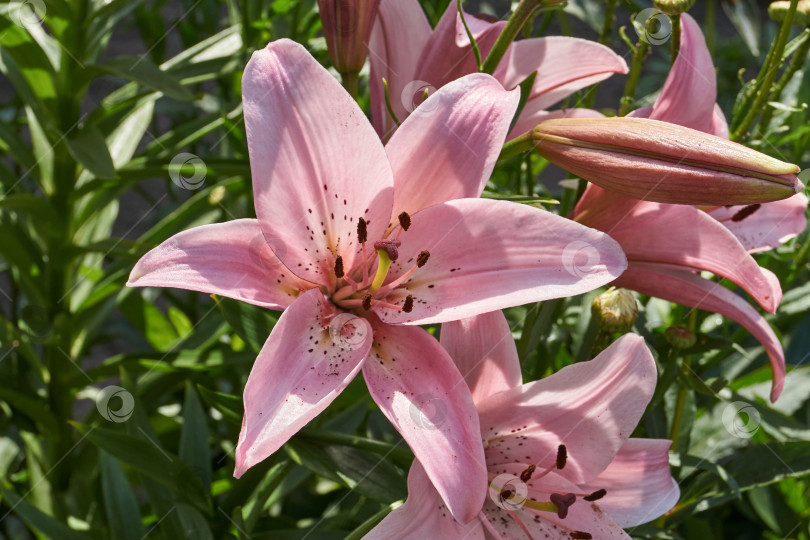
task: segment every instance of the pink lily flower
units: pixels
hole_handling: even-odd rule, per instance
[[[634,111],[629,116],[649,118],[677,124],[726,138],[730,135],[727,122],[716,100],[717,91],[715,67],[698,23],[689,14],[681,14],[681,47],[664,85],[654,105]],[[805,213],[809,200],[802,192],[786,199],[765,204],[706,207],[707,213],[728,227],[750,252],[758,252],[772,249],[795,237],[805,229],[807,224]]]
[[[736,321],[751,332],[763,345],[768,354],[773,372],[771,400],[775,401],[782,391],[785,375],[785,359],[780,342],[763,317],[742,298],[723,286],[700,276],[699,271],[709,271],[740,286],[767,312],[774,313],[781,300],[782,292],[777,277],[767,269],[761,268],[732,233],[712,217],[694,207],[640,201],[590,185],[570,216],[574,220],[607,233],[620,243],[628,258],[628,269],[612,284],[680,304],[721,314]]]
[[[385,148],[358,106],[330,74],[297,43],[281,39],[254,53],[243,75],[243,99],[257,217],[198,227],[179,233],[145,255],[134,267],[128,285],[175,287],[226,296],[271,309],[284,310],[257,359],[244,390],[245,415],[236,451],[236,477],[274,452],[311,419],[324,410],[362,369],[370,394],[411,447],[454,516],[466,522],[480,510],[486,483],[483,452],[479,447],[477,417],[470,394],[452,360],[429,333],[415,325],[447,321],[538,300],[583,293],[616,278],[627,264],[618,244],[608,236],[542,210],[509,202],[478,199],[495,163],[517,104],[518,93],[505,91],[493,77],[476,73],[448,85],[431,98],[431,108],[410,117]],[[416,397],[427,394],[446,400],[448,421],[438,430],[425,429],[412,419],[423,404]],[[571,245],[586,244],[597,256],[584,274],[571,268]]]
[[[420,102],[426,90],[432,91],[462,76],[478,71],[472,47],[455,2],[451,2],[436,27],[432,29],[417,0],[381,0],[378,19],[373,31],[369,48],[372,121],[380,136],[387,139],[396,128],[386,106],[382,78],[387,80],[391,107],[399,121],[404,120]],[[539,72],[528,100],[508,138],[525,133],[542,120],[560,117],[602,117],[597,111],[579,108],[550,112],[546,109],[578,90],[603,80],[615,73],[627,73],[627,66],[624,60],[608,48],[592,41],[566,37],[520,39],[510,46],[493,76],[507,89],[515,88],[534,71]],[[465,13],[464,19],[480,50],[482,59],[489,53],[505,25],[505,21],[492,23]]]
[[[657,377],[655,362],[640,336],[628,333],[591,361],[571,365],[544,379],[522,385],[518,358],[509,326],[500,311],[442,325],[441,343],[455,360],[471,390],[478,411],[488,472],[489,492],[478,519],[462,525],[451,518],[418,461],[414,461],[408,477],[408,499],[364,538],[371,540],[393,538],[512,538],[597,539],[630,538],[621,528],[635,526],[659,517],[679,500],[679,489],[670,472],[667,453],[671,443],[667,440],[629,438],[652,395]]]

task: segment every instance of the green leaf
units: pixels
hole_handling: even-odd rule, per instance
[[[102,489],[107,520],[113,538],[127,540],[141,540],[145,534],[137,501],[130,485],[119,462],[104,451],[100,451]]]
[[[176,456],[159,447],[157,441],[143,434],[140,438],[122,432],[71,422],[78,430],[97,446],[163,485],[203,512],[210,513],[211,501],[208,493],[195,473]]]
[[[407,494],[404,474],[387,460],[377,454],[372,454],[349,446],[315,443],[296,437],[289,441],[284,448],[294,461],[308,468],[319,475],[339,483],[359,493],[380,501],[389,503],[405,498]]]
[[[217,297],[217,302],[226,320],[237,334],[257,353],[261,350],[278,318],[277,312],[227,298]]]
[[[208,433],[205,414],[192,384],[187,381],[185,389],[185,397],[183,409],[183,425],[181,431],[179,454],[181,459],[195,472],[207,490],[210,490],[211,478],[211,455],[208,440]]]
[[[103,135],[99,129],[93,126],[85,126],[75,135],[71,134],[65,140],[69,151],[76,161],[98,178],[109,179],[116,177],[115,168]]]
[[[81,533],[72,529],[48,515],[26,501],[15,493],[4,488],[0,487],[0,491],[7,503],[13,510],[27,525],[36,530],[48,538],[55,538],[67,540],[87,540],[91,537]]]
[[[222,393],[210,390],[199,385],[197,387],[205,402],[216,410],[223,414],[224,418],[230,421],[236,425],[241,425],[244,410],[241,397]]]
[[[179,336],[170,322],[153,303],[145,301],[139,291],[119,296],[119,307],[121,311],[134,326],[142,332],[147,341],[159,351],[167,351],[178,340]]]
[[[108,72],[133,81],[155,90],[162,92],[165,96],[182,101],[190,101],[195,97],[170,74],[160,69],[145,56],[120,56],[98,67],[100,67]]]

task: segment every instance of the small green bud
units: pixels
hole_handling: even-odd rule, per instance
[[[810,25],[810,0],[799,0],[795,14],[792,23],[795,26],[805,27]],[[782,22],[789,11],[790,1],[784,0],[779,0],[771,3],[768,8],[768,13],[771,19],[778,22]]]
[[[695,0],[654,0],[654,7],[665,14],[673,16],[678,15],[687,11],[695,4]]]
[[[612,287],[605,292],[596,297],[592,304],[592,314],[601,329],[611,333],[628,331],[634,324],[638,315],[638,305],[632,292],[626,289]]]
[[[692,347],[696,342],[696,337],[694,333],[685,327],[679,326],[670,326],[665,332],[665,336],[668,343],[673,347],[680,349],[686,349]]]

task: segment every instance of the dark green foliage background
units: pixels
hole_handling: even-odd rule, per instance
[[[405,481],[412,454],[370,399],[361,377],[280,451],[236,481],[233,454],[241,420],[241,392],[253,361],[279,315],[237,302],[179,290],[127,289],[123,284],[138,257],[173,234],[192,226],[254,216],[240,93],[241,72],[252,51],[284,36],[305,44],[322,64],[329,65],[314,0],[47,0],[43,23],[22,24],[13,4],[0,3],[0,405],[0,538],[345,538],[358,538],[407,495]],[[678,389],[686,398],[671,464],[682,489],[681,503],[667,517],[629,532],[646,538],[810,538],[810,331],[809,234],[756,258],[779,276],[785,292],[781,309],[767,320],[781,333],[788,360],[787,390],[776,406],[765,402],[771,373],[760,345],[735,323],[646,297],[636,328],[654,347],[662,372],[657,393],[635,435],[669,438]],[[753,0],[699,3],[693,12],[712,38],[722,106],[729,120],[737,120],[733,98],[761,67],[777,27]],[[509,310],[527,381],[545,376],[574,361],[587,326],[594,294]],[[744,142],[762,151],[808,167],[810,86],[803,68],[786,88],[769,124],[755,126]],[[548,208],[565,214],[573,198],[555,185],[560,178],[538,155],[504,161],[496,170],[487,196],[562,200]],[[533,34],[566,34],[596,39],[602,26],[603,1],[580,0],[536,18]],[[659,47],[646,62],[633,107],[651,103],[669,68],[668,47]],[[181,189],[169,179],[170,162],[183,151],[200,156],[205,170],[205,183],[196,190]],[[118,384],[135,400],[131,418],[118,422],[103,418],[96,405],[99,389]],[[732,402],[747,402],[759,413],[752,438],[732,437],[723,422],[723,413]],[[667,325],[688,323],[691,316],[700,338],[694,349],[673,354],[662,334]],[[620,25],[634,38],[629,16],[649,4],[621,1],[610,45],[629,59],[630,42],[620,38]],[[601,85],[595,106],[616,110],[622,91],[622,76]],[[467,9],[505,16],[508,2],[466,2]],[[434,25],[448,0],[422,0]],[[127,405],[118,394],[107,404],[113,412]],[[712,31],[704,22],[713,4],[716,18]],[[683,354],[690,356],[692,371],[683,368]]]

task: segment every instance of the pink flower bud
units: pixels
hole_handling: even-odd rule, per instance
[[[800,170],[798,166],[786,163],[744,146],[719,137],[670,123],[640,118],[568,118],[544,121],[535,127],[532,138],[538,153],[553,163],[601,187],[636,199],[675,204],[708,205],[729,205],[762,203],[785,199],[802,190],[804,186],[795,175]]]
[[[368,53],[369,38],[378,12],[380,0],[318,0],[320,15],[329,53],[333,63],[339,73],[359,73],[363,66]]]

